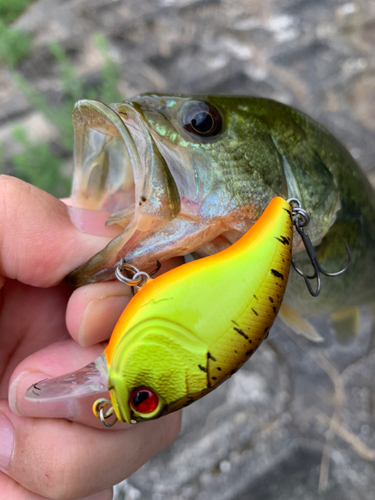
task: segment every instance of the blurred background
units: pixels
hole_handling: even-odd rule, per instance
[[[69,195],[73,163],[73,134],[71,114],[75,101],[86,98],[115,102],[142,92],[247,94],[273,98],[303,110],[325,125],[344,143],[375,186],[375,2],[370,0],[162,0],[0,0],[0,172],[17,176],[60,197]],[[375,355],[372,326],[372,311],[362,308],[358,337],[345,345],[339,344],[325,319],[316,320],[315,324],[326,340],[323,344],[313,344],[276,324],[268,340],[244,368],[216,391],[185,410],[182,433],[173,445],[116,488],[116,500],[319,500],[369,500],[374,498],[375,456]]]

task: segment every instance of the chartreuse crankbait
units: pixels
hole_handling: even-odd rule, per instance
[[[275,319],[283,298],[291,262],[292,244],[291,206],[281,198],[274,198],[255,225],[238,241],[229,248],[209,257],[183,265],[155,279],[147,280],[130,302],[117,323],[105,352],[108,367],[110,402],[118,420],[129,422],[135,422],[157,418],[186,406],[213,390],[239,369],[266,338]],[[98,415],[108,401],[98,400],[94,405],[94,412]]]
[[[313,296],[320,292],[320,273],[330,275],[321,269],[308,236],[303,230],[310,218],[296,200],[286,201],[276,196],[269,204],[260,218],[244,236],[228,248],[216,254],[174,269],[154,279],[130,265],[122,262],[115,275],[122,281],[140,290],[131,300],[118,321],[103,355],[77,372],[35,384],[26,392],[26,398],[39,402],[74,398],[101,393],[110,393],[110,399],[104,398],[96,399],[92,411],[109,428],[118,420],[130,423],[158,418],[188,405],[210,392],[232,375],[246,362],[266,338],[279,310],[284,295],[291,263],[304,278]],[[307,248],[314,272],[312,276],[305,276],[292,261],[293,224]],[[309,283],[311,279],[317,279],[317,292],[313,291]],[[126,276],[125,271],[132,271],[133,277]]]

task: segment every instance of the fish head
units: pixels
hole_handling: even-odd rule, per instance
[[[309,230],[313,242],[318,241],[331,225],[339,205],[338,195],[332,175],[310,142],[302,114],[282,104],[259,98],[207,95],[197,96],[143,94],[120,103],[107,105],[97,101],[79,101],[74,108],[73,117],[75,129],[75,169],[72,194],[73,203],[77,206],[111,212],[107,225],[118,224],[124,231],[84,265],[69,275],[68,280],[75,285],[114,278],[114,269],[123,256],[128,262],[143,269],[153,266],[156,261],[194,252],[202,256],[220,251],[238,239],[253,225],[273,197],[298,197],[306,210],[314,210],[314,222]]]
[[[230,191],[225,198],[222,182],[228,181],[225,168],[229,169],[229,175],[236,175],[235,164],[250,146],[249,142],[241,149],[241,144],[247,134],[245,128],[249,126],[245,111],[240,106],[234,107],[233,99],[216,96],[198,96],[194,97],[174,96],[170,97],[146,94],[121,103],[108,105],[95,101],[79,101],[74,110],[76,167],[73,184],[72,199],[77,206],[115,212],[134,205],[134,212],[149,217],[174,218],[179,215],[194,219],[217,216],[227,213],[236,201],[232,199],[233,194],[241,198],[241,179],[236,179],[237,192]],[[253,170],[258,172],[258,182],[254,183],[252,204],[264,205],[259,199],[265,191],[279,192],[283,181],[282,172],[265,170],[260,163],[254,161]],[[260,140],[261,131],[254,133],[260,125],[252,123],[252,142],[259,140],[258,149],[262,148],[265,139]]]

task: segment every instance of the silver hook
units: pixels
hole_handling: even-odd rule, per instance
[[[310,221],[310,216],[302,207],[301,203],[297,198],[292,198],[287,201],[291,205],[292,211],[292,222],[301,238],[314,271],[314,273],[310,276],[303,273],[296,265],[293,258],[291,262],[293,267],[298,274],[303,277],[310,294],[314,297],[318,296],[321,290],[321,279],[320,275],[322,274],[328,277],[335,277],[343,274],[348,270],[352,263],[352,254],[346,241],[344,241],[347,255],[348,257],[348,262],[342,270],[334,273],[329,273],[323,270],[319,262],[314,248],[307,232],[303,229]],[[309,280],[317,279],[317,286],[316,291],[313,290]]]

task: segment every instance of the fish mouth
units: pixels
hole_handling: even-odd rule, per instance
[[[178,189],[166,163],[156,144],[142,115],[131,103],[125,103],[107,105],[99,101],[83,100],[76,104],[73,113],[75,136],[75,173],[72,192],[72,198],[75,205],[80,207],[107,211],[113,214],[133,205],[138,221],[143,218],[171,220],[177,216],[181,209]],[[109,223],[121,223],[122,214],[118,214]]]
[[[112,273],[97,277],[105,268],[112,267],[145,237],[177,217],[181,208],[179,192],[169,169],[140,113],[129,103],[107,105],[99,101],[81,100],[75,106],[73,112],[75,147],[75,170],[72,191],[72,201],[75,206],[112,213],[105,225],[119,224],[125,230],[117,237],[101,252],[92,258],[88,263],[72,273],[67,278],[69,282],[77,286],[100,279],[106,280]]]

